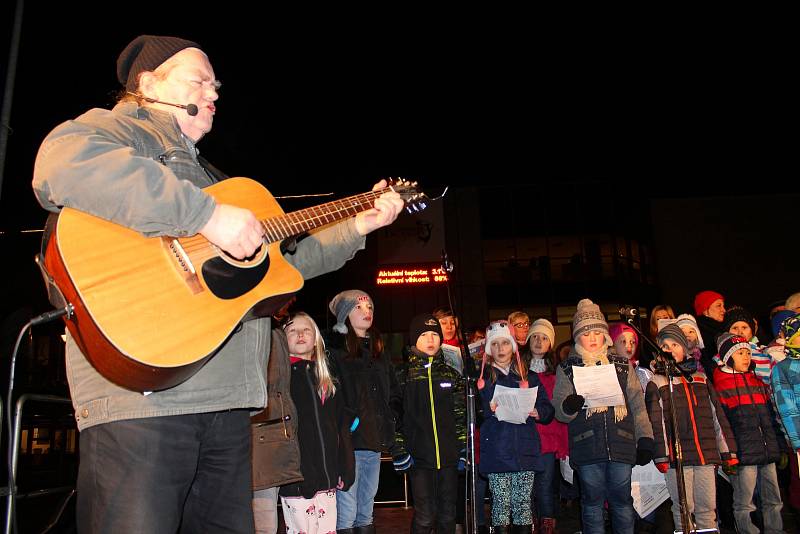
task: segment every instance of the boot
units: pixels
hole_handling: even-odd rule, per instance
[[[500,525],[498,526],[490,526],[489,529],[490,534],[511,534],[511,532],[510,525]]]
[[[530,524],[526,525],[517,525],[513,525],[511,530],[512,534],[530,534],[535,531],[534,529],[534,525]]]
[[[556,518],[543,517],[545,518],[541,518],[540,534],[556,534]]]
[[[376,532],[374,524],[368,524],[370,525],[365,525],[354,527],[353,534],[375,534]]]

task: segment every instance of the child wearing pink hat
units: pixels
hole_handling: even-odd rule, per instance
[[[628,358],[636,373],[644,392],[648,382],[653,378],[653,373],[647,369],[640,366],[637,358],[639,341],[637,332],[633,328],[626,324],[622,323],[615,323],[609,326],[609,331],[614,347],[616,354]]]

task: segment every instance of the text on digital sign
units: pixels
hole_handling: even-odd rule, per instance
[[[402,285],[417,284],[440,283],[447,281],[447,273],[440,267],[415,267],[411,268],[403,268],[383,269],[379,270],[376,280],[376,285]]]

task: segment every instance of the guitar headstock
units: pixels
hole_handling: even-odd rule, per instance
[[[389,178],[387,181],[387,188],[399,194],[406,204],[406,211],[409,213],[415,213],[423,210],[427,207],[429,199],[426,194],[418,189],[418,183],[415,181],[412,182],[402,178]]]

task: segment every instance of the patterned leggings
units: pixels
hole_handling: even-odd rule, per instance
[[[492,493],[492,501],[491,518],[493,526],[509,525],[509,516],[511,515],[515,525],[532,525],[531,502],[531,492],[534,481],[534,471],[528,471],[510,473],[493,473],[488,475],[490,488]]]
[[[317,493],[310,500],[302,497],[281,497],[282,507],[287,534],[336,534],[337,509],[336,504],[336,496],[337,490],[335,488],[328,490],[324,490]]]

